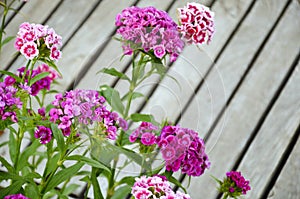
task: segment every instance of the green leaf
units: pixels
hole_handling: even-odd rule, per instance
[[[126,80],[130,82],[130,81],[129,77],[125,74],[119,71],[118,71],[114,68],[104,68],[98,72],[99,74],[99,72],[111,75],[117,77],[119,77],[121,79]]]
[[[49,182],[49,183],[45,191],[46,192],[50,191],[52,189],[73,176],[79,171],[84,164],[85,163],[77,163],[69,167],[62,170],[61,170],[54,175]]]
[[[30,156],[36,152],[38,147],[41,145],[37,139],[31,144],[31,145],[24,150],[25,151],[21,153],[20,157],[16,170],[19,171],[28,164],[28,160]]]
[[[14,74],[14,73],[7,71],[0,70],[0,74],[1,73],[5,75],[11,76],[12,77],[19,83],[22,81],[21,78]]]
[[[3,46],[15,38],[15,36],[9,36],[7,37],[3,40],[1,45]]]
[[[10,173],[14,173],[14,167],[7,162],[1,155],[0,157],[0,161],[5,168],[6,166],[7,171]]]
[[[179,187],[186,193],[188,192],[186,190],[176,178],[172,176],[168,176],[170,177],[167,177],[169,182],[170,182]]]
[[[24,182],[23,180],[18,180],[14,182],[9,186],[3,189],[1,189],[0,194],[0,198],[4,198],[6,195],[18,193],[22,187],[22,186]]]
[[[124,106],[121,100],[119,92],[111,87],[107,85],[102,85],[104,86],[100,86],[100,91],[102,95],[106,98],[107,102],[111,105],[112,109],[113,109],[122,114],[124,111]]]
[[[97,170],[99,170],[93,167],[92,170],[91,177],[91,181],[93,186],[94,196],[95,199],[104,199],[104,198],[101,191],[100,186],[97,179]]]
[[[56,139],[58,148],[60,152],[64,152],[65,148],[65,143],[63,135],[60,129],[58,129],[58,125],[53,123],[51,123],[51,129],[53,133],[54,138]]]
[[[91,159],[90,158],[79,155],[74,155],[70,156],[66,159],[69,160],[75,160],[86,163],[87,164],[93,167],[106,170],[106,171],[110,172],[110,170],[105,166],[99,162],[95,160]]]
[[[142,165],[143,163],[143,159],[140,154],[137,153],[131,150],[124,148],[119,147],[123,154],[125,154],[125,155],[136,163],[139,164],[139,165],[144,167],[147,171],[151,170],[151,165],[146,164]]]
[[[36,198],[39,194],[38,186],[34,183],[30,183],[26,185],[25,189],[25,193],[26,197],[31,198]]]
[[[59,160],[60,156],[60,154],[59,153],[55,154],[52,158],[48,159],[48,161],[46,167],[44,171],[43,177],[45,178],[47,176],[52,172],[53,172]]]
[[[161,79],[163,78],[166,73],[166,67],[161,63],[152,62],[152,67],[154,67],[155,68],[157,73],[160,75]]]
[[[156,125],[159,123],[157,122],[156,122],[153,116],[154,115],[145,114],[133,113],[135,114],[131,114],[130,117],[132,121],[137,122],[143,121],[146,122],[150,122]]]
[[[128,185],[124,186],[123,186],[119,188],[116,190],[111,198],[112,199],[116,199],[125,198],[125,195],[126,197],[129,193],[130,194],[132,187]]]
[[[14,181],[20,180],[24,180],[22,177],[14,173],[10,173],[2,171],[0,171],[0,181],[4,180],[8,180],[10,179]]]
[[[45,72],[41,73],[35,76],[30,80],[29,85],[30,86],[31,86],[36,82],[48,76],[49,76],[50,73],[48,72]]]
[[[125,184],[130,185],[128,186],[133,186],[134,182],[135,184],[135,178],[138,176],[127,176],[123,178],[118,182],[118,185]]]
[[[16,141],[15,137],[12,132],[10,132],[9,139],[9,150],[10,158],[13,163],[14,164],[16,160],[17,145],[17,141]]]

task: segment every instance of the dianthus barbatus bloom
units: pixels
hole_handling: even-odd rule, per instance
[[[4,199],[31,199],[29,198],[28,198],[21,194],[12,194],[14,195],[9,195],[4,197]]]
[[[106,100],[103,96],[100,96],[98,92],[94,90],[85,90],[77,89],[66,92],[63,96],[62,94],[58,94],[54,97],[56,98],[52,103],[55,107],[51,109],[49,113],[50,117],[50,121],[58,123],[58,128],[60,128],[65,136],[69,135],[71,131],[71,126],[75,119],[81,124],[88,125],[95,123],[101,123],[102,130],[105,130],[106,137],[115,141],[117,132],[119,126],[126,128],[128,127],[125,120],[119,118],[118,113],[109,111],[104,104]]]
[[[34,136],[36,136],[34,137],[40,139],[40,143],[42,144],[46,144],[50,142],[52,138],[52,133],[51,129],[44,126],[38,126],[36,131],[35,132]]]
[[[121,40],[123,45],[124,54],[132,54],[133,51],[137,49],[141,49],[148,54],[149,50],[153,55],[160,59],[163,58],[166,54],[170,54],[170,60],[174,62],[182,51],[185,43],[181,39],[181,37],[177,29],[177,25],[166,12],[157,9],[153,7],[149,7],[141,8],[133,6],[123,10],[121,13],[116,16],[116,21],[115,23],[118,28],[116,32],[122,36]]]
[[[204,141],[198,137],[198,133],[192,130],[186,128],[182,128],[178,126],[166,126],[162,129],[160,137],[159,135],[156,141],[159,147],[163,157],[166,163],[166,169],[169,171],[178,171],[181,167],[181,172],[186,174],[190,176],[199,176],[203,174],[205,170],[210,167],[210,163],[207,155],[205,151]]]
[[[15,41],[15,45],[16,50],[20,51],[22,55],[24,55],[26,59],[32,60],[40,55],[44,58],[47,58],[51,60],[57,61],[61,56],[61,52],[59,49],[62,45],[62,39],[60,35],[56,34],[53,29],[43,25],[39,24],[32,24],[25,22],[19,26],[19,30],[16,37]]]
[[[135,182],[132,188],[131,192],[134,198],[137,199],[160,198],[158,199],[190,199],[190,195],[182,193],[178,191],[175,194],[171,187],[168,181],[163,177],[157,176],[158,175],[150,177],[142,176],[139,178],[135,178]]]
[[[237,193],[245,195],[251,188],[249,185],[250,182],[243,177],[241,173],[242,172],[232,171],[231,171],[226,173],[227,179],[228,179],[232,182],[234,182],[235,186],[230,186],[229,188],[229,192],[232,193]]]
[[[198,44],[209,43],[211,40],[215,30],[214,25],[214,13],[207,7],[198,3],[187,3],[187,5],[182,8],[178,8],[178,12],[179,24],[178,29],[181,33],[188,43],[193,43]]]

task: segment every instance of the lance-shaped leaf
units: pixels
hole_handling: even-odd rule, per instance
[[[48,76],[49,76],[50,73],[48,72],[45,72],[41,73],[35,76],[30,80],[29,85],[30,86],[31,86],[38,81]]]
[[[102,95],[106,98],[107,102],[111,105],[112,109],[118,111],[116,112],[123,113],[124,111],[124,106],[120,97],[120,95],[118,91],[107,85],[102,85],[104,86],[100,86],[100,91]]]
[[[98,72],[99,74],[99,72],[111,75],[119,78],[125,80],[130,81],[129,77],[125,74],[119,71],[114,68],[104,68]]]

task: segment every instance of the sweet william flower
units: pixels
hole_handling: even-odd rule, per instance
[[[214,13],[207,7],[198,3],[192,2],[194,3],[187,3],[187,5],[182,8],[178,8],[178,12],[179,24],[178,29],[189,44],[190,43],[199,44],[208,43],[211,41],[215,30],[214,25]]]
[[[246,180],[241,173],[242,172],[235,171],[231,171],[226,173],[226,177],[223,181],[219,180],[214,177],[213,178],[220,184],[219,191],[224,194],[224,197],[225,199],[229,197],[236,198],[242,195],[245,195],[251,188],[249,184],[250,183],[249,180]]]
[[[38,56],[39,52],[39,51],[36,44],[33,42],[27,42],[29,43],[25,43],[20,49],[20,52],[26,57],[24,58],[31,60],[37,56]]]
[[[42,144],[46,144],[50,142],[52,138],[52,133],[51,129],[44,126],[38,126],[36,131],[35,132],[34,136],[36,136],[34,137],[40,139],[40,143]]]

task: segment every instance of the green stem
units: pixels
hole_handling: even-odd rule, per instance
[[[1,54],[2,46],[2,41],[4,30],[5,23],[7,12],[8,14],[8,10],[9,6],[8,8],[6,4],[8,2],[5,0],[4,4],[5,2],[5,4],[2,20],[0,34],[0,52]]]
[[[17,149],[16,153],[17,152],[14,166],[15,166],[17,172],[18,172],[17,168],[18,168],[19,159],[21,147],[21,144],[24,136],[24,132],[21,124],[19,130],[18,128],[17,141]]]

